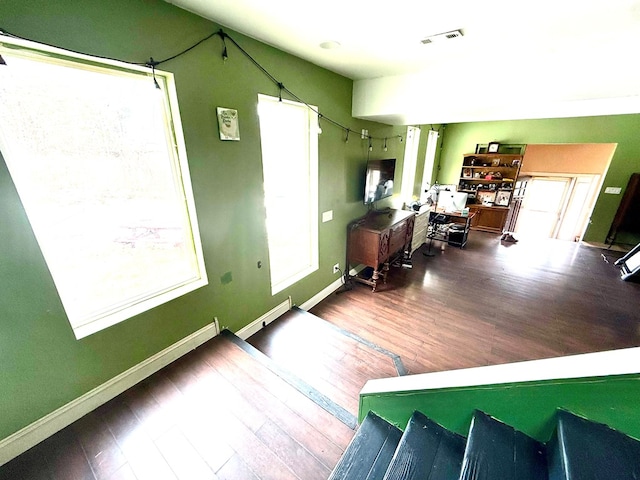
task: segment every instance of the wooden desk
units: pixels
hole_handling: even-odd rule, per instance
[[[386,284],[386,277],[391,261],[397,257],[404,256],[405,260],[409,258],[415,218],[414,212],[399,210],[391,210],[383,212],[372,212],[366,216],[356,220],[349,225],[347,249],[347,273],[352,265],[362,264],[374,269],[371,278],[351,277],[355,280],[371,286],[375,292],[380,276]]]

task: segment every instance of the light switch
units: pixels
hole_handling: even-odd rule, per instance
[[[620,194],[621,192],[621,187],[606,187],[605,189],[605,193],[608,194]]]
[[[330,221],[333,219],[333,211],[331,210],[327,211],[322,213],[322,223]]]

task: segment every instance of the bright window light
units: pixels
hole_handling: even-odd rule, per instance
[[[18,191],[76,337],[81,338],[182,295],[207,284],[173,79],[171,74],[156,70],[157,89],[147,69],[75,54],[23,41],[3,41],[0,52],[8,65],[0,67],[0,150]]]
[[[259,95],[259,113],[267,229],[270,263],[272,295],[279,292],[318,269],[318,115],[306,105],[263,95]]]

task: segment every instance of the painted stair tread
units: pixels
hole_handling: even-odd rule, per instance
[[[556,433],[550,444],[550,478],[556,478],[569,480],[590,479],[610,479],[623,480],[640,478],[640,442],[619,431],[613,429],[606,425],[588,420],[565,410],[558,410]],[[558,448],[560,443],[563,448]]]
[[[401,430],[373,413],[369,411],[340,460],[330,475],[329,480],[381,480],[401,438],[402,434]]]
[[[431,420],[416,410],[410,419],[398,446],[384,478],[386,480],[415,480],[419,479],[438,480],[457,480],[459,476],[466,443],[465,438],[444,428]]]
[[[547,480],[546,450],[544,445],[498,420],[476,409],[474,413],[464,456],[460,480]]]

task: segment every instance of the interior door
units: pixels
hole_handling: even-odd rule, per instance
[[[527,188],[518,217],[515,232],[522,237],[535,238],[544,238],[555,237],[558,230],[561,217],[572,179],[567,177],[533,177],[528,183]]]

